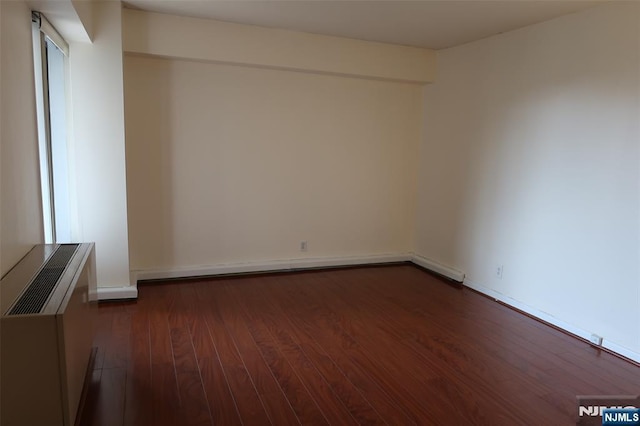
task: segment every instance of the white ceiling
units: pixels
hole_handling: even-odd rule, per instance
[[[239,23],[389,43],[436,49],[447,48],[550,19],[597,5],[601,1],[563,0],[512,0],[490,1],[483,0],[461,1],[455,0],[371,1],[367,0],[345,1],[322,0],[318,1],[294,0],[283,1],[269,0],[254,1],[240,0],[221,1],[215,0],[126,0],[125,6],[151,11]]]

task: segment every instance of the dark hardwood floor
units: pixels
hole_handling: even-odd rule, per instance
[[[83,426],[156,425],[203,426],[207,425],[370,424],[403,425],[407,424],[568,425],[577,421],[576,395],[640,394],[640,368],[466,289],[456,288],[409,264],[294,273],[167,282],[140,286],[138,302],[100,304],[99,312],[98,353],[82,422]]]

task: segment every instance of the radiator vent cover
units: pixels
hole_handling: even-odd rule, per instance
[[[40,313],[56,286],[59,280],[78,247],[80,244],[61,244],[55,251],[47,261],[13,306],[8,315],[16,315],[35,314]]]

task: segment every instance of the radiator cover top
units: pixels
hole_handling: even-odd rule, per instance
[[[7,315],[14,315],[35,314],[40,313],[52,294],[70,260],[73,256],[78,248],[79,244],[61,244],[43,266],[10,310]]]

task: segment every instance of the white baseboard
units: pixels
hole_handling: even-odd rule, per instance
[[[528,314],[578,337],[588,340],[593,333],[565,322],[551,315],[512,298],[483,286],[466,278],[464,285],[494,299]],[[602,347],[634,361],[640,362],[640,354],[609,341],[607,339],[603,339]]]
[[[417,265],[437,273],[458,282],[463,283],[465,276],[463,272],[457,270],[427,258],[421,256],[414,253],[411,258],[411,261]]]
[[[611,342],[606,339],[603,339],[602,347],[603,347],[611,351],[619,354],[623,356],[636,362],[640,363],[640,353],[632,351],[625,347],[619,345],[615,343]]]
[[[145,280],[180,278],[234,274],[262,272],[291,271],[305,269],[376,264],[410,261],[413,257],[408,253],[400,253],[398,254],[391,254],[356,256],[312,258],[303,258],[262,262],[246,262],[178,268],[139,270],[133,271],[134,282]]]
[[[138,293],[137,286],[134,284],[130,286],[116,287],[98,287],[97,290],[98,300],[108,300],[131,299],[137,299]]]
[[[374,255],[355,257],[341,257],[321,258],[297,259],[291,263],[291,269],[306,269],[332,267],[365,265],[370,264],[379,264],[411,261],[411,255],[407,253],[402,254],[396,254]]]

